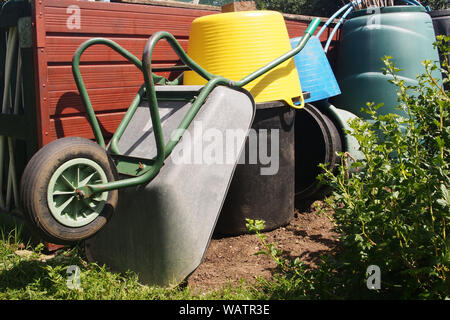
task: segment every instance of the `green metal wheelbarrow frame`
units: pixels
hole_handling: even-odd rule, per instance
[[[302,50],[320,22],[320,18],[314,18],[308,27],[302,39],[296,47],[264,66],[239,81],[235,81],[211,74],[200,66],[188,56],[172,34],[164,31],[157,32],[150,37],[144,49],[142,61],[113,41],[103,38],[94,38],[82,43],[74,54],[72,69],[76,84],[87,112],[87,116],[94,133],[97,143],[102,147],[107,149],[98,121],[96,117],[80,71],[80,60],[84,51],[93,45],[102,44],[111,48],[131,62],[143,73],[144,83],[139,90],[110,141],[108,148],[112,157],[116,159],[117,172],[135,176],[101,184],[89,184],[79,189],[79,193],[86,199],[96,194],[142,184],[150,182],[158,173],[162,167],[165,159],[169,156],[196,115],[213,89],[220,85],[232,88],[241,88],[285,61],[291,58]],[[191,108],[184,117],[175,133],[166,144],[164,140],[158,105],[157,95],[154,84],[171,85],[178,85],[178,79],[171,82],[165,78],[152,73],[151,59],[156,44],[163,39],[167,41],[185,65],[168,68],[169,71],[193,70],[208,81],[192,104]],[[131,120],[144,96],[147,98],[154,132],[157,154],[153,159],[139,159],[122,156],[117,146],[121,137]],[[132,167],[137,170],[122,170],[122,168]],[[129,174],[134,171],[139,173]]]

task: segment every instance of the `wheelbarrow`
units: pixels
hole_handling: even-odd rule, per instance
[[[240,157],[239,151],[225,164],[210,165],[178,164],[169,155],[185,151],[181,139],[195,130],[195,122],[203,124],[203,130],[210,128],[224,132],[229,129],[249,131],[255,111],[254,99],[244,86],[300,52],[319,24],[320,19],[316,18],[310,24],[298,46],[240,80],[234,81],[209,73],[188,56],[172,34],[163,31],[157,32],[150,37],[145,46],[142,61],[109,39],[93,38],[81,44],[74,54],[72,68],[75,81],[86,110],[96,141],[75,137],[62,138],[48,144],[38,151],[27,164],[21,180],[21,198],[23,210],[44,239],[52,243],[67,244],[85,240],[88,258],[106,263],[115,258],[115,269],[135,264],[138,273],[145,267],[142,281],[160,284],[178,283],[198,266],[209,242],[235,167]],[[107,146],[79,70],[81,56],[86,49],[97,44],[106,45],[130,61],[143,73],[144,81]],[[204,86],[180,86],[179,77],[172,82],[152,72],[152,54],[157,43],[163,39],[167,41],[185,65],[177,70],[193,70],[208,81]],[[131,218],[139,221],[132,230],[122,228]],[[236,142],[237,150],[242,150],[246,137],[244,133]],[[115,211],[122,213],[114,216],[114,223],[107,223]],[[155,258],[154,252],[166,253]]]

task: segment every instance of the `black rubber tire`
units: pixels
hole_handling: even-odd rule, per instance
[[[96,143],[87,139],[76,137],[67,137],[52,142],[40,149],[32,158],[27,165],[23,173],[21,180],[21,204],[24,212],[31,222],[36,228],[40,236],[46,241],[57,244],[71,244],[89,238],[99,231],[108,221],[112,216],[118,201],[118,190],[109,191],[106,204],[99,216],[87,225],[79,227],[67,227],[56,220],[51,213],[48,205],[47,196],[48,185],[53,174],[60,166],[71,159],[80,158],[87,158],[97,163],[104,171],[109,182],[117,180],[117,172],[115,166],[112,161],[108,156],[105,150]]]

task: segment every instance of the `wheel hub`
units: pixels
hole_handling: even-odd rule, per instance
[[[69,227],[81,227],[86,225],[93,221],[100,213],[103,209],[107,199],[108,192],[104,192],[100,194],[95,194],[88,197],[84,190],[89,184],[108,183],[104,170],[95,162],[89,159],[83,158],[76,158],[66,162],[58,168],[52,176],[48,188],[47,195],[48,205],[51,213],[56,220],[62,224]]]

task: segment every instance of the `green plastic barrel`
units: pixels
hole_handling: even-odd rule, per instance
[[[370,8],[353,12],[342,28],[340,46],[336,64],[336,77],[342,94],[329,100],[336,106],[367,119],[367,114],[361,112],[361,108],[366,107],[366,102],[385,103],[379,112],[383,114],[392,113],[402,113],[395,108],[398,104],[396,86],[387,81],[393,77],[383,74],[382,70],[385,66],[382,60],[383,56],[391,56],[395,65],[402,70],[399,74],[406,84],[412,85],[417,83],[416,75],[426,73],[421,61],[426,60],[439,61],[438,51],[433,46],[435,36],[431,18],[421,6],[394,6],[374,9]],[[440,81],[443,81],[439,72],[432,74]]]

